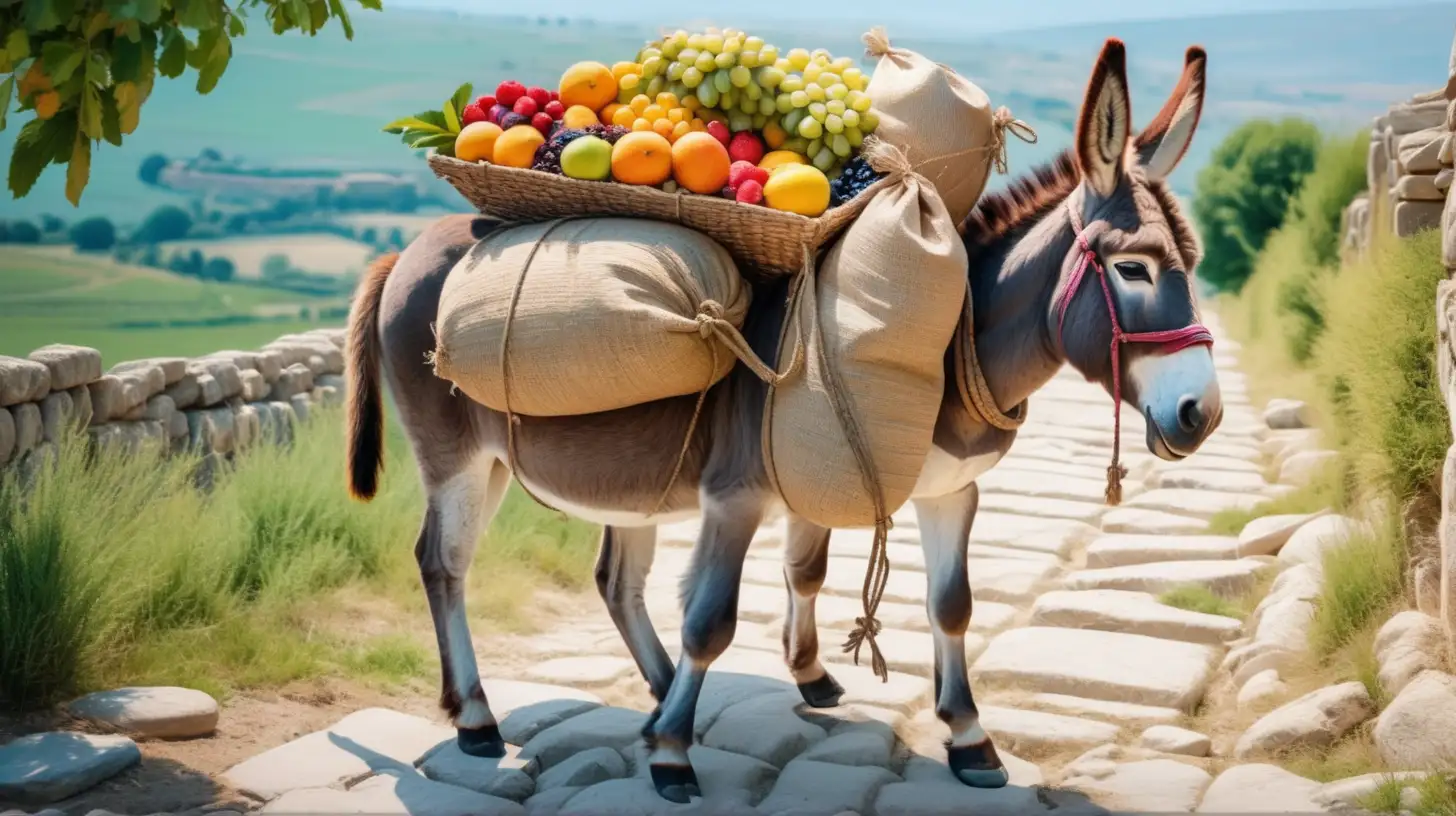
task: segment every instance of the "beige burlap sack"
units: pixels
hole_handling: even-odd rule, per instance
[[[1003,108],[994,112],[987,94],[969,79],[915,52],[892,47],[883,28],[875,28],[862,37],[869,56],[880,59],[866,90],[881,121],[874,135],[904,151],[915,171],[927,178],[937,189],[954,224],[959,225],[971,211],[984,190],[993,165],[1005,173],[1003,146],[1007,128],[1025,141],[1035,141],[1035,131],[1015,119]]]
[[[517,226],[488,236],[471,249],[450,273],[443,288],[436,321],[435,373],[489,408],[531,416],[564,416],[602,412],[671,397],[699,393],[728,374],[745,345],[738,333],[750,304],[750,292],[728,252],[718,243],[685,227],[648,220],[596,217]]]
[[[908,499],[928,454],[945,387],[945,359],[967,289],[967,256],[956,226],[933,187],[911,169],[903,152],[873,138],[864,147],[872,166],[889,175],[865,194],[872,196],[861,215],[830,250],[815,275],[803,275],[781,347],[780,362],[785,366],[799,343],[805,351],[802,365],[769,393],[764,426],[765,458],[772,482],[791,510],[819,525],[834,528],[871,526],[886,519]]]

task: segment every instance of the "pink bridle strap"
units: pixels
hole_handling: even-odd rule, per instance
[[[1122,496],[1121,481],[1127,471],[1120,463],[1120,434],[1121,388],[1120,349],[1122,344],[1131,342],[1157,344],[1161,353],[1170,354],[1197,345],[1213,346],[1213,336],[1207,328],[1196,322],[1180,329],[1132,333],[1127,333],[1122,329],[1104,267],[1090,246],[1080,217],[1069,199],[1067,206],[1081,255],[1059,298],[1058,311],[1057,342],[1065,350],[1063,331],[1066,313],[1089,268],[1095,270],[1108,312],[1111,326],[1110,357],[1112,372],[1114,411],[1114,433],[1112,461],[1107,470],[1106,502],[1113,506],[1120,504]]]

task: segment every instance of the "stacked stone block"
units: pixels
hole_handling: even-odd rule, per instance
[[[134,452],[150,449],[169,453],[190,452],[225,457],[259,442],[285,444],[291,441],[296,422],[306,419],[312,406],[339,404],[343,397],[343,329],[321,329],[283,336],[256,351],[221,351],[196,358],[153,358],[122,362],[103,373],[101,353],[92,348],[49,344],[22,358],[0,356],[0,468],[41,458],[69,434],[84,433],[93,447]]]

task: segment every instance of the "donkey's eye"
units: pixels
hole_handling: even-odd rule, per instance
[[[1151,282],[1151,277],[1148,268],[1144,263],[1137,261],[1118,261],[1113,265],[1117,272],[1126,280]]]

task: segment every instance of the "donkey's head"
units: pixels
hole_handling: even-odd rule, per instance
[[[1160,113],[1143,132],[1133,137],[1124,45],[1112,38],[1105,45],[1091,77],[1077,127],[1075,154],[1082,181],[1066,202],[1073,229],[1078,235],[1064,261],[1050,320],[1070,364],[1145,415],[1149,450],[1163,459],[1180,459],[1194,452],[1221,421],[1222,407],[1207,331],[1201,328],[1192,283],[1201,252],[1195,233],[1165,181],[1186,152],[1199,122],[1204,95],[1206,55],[1200,47],[1189,48],[1182,78]]]

